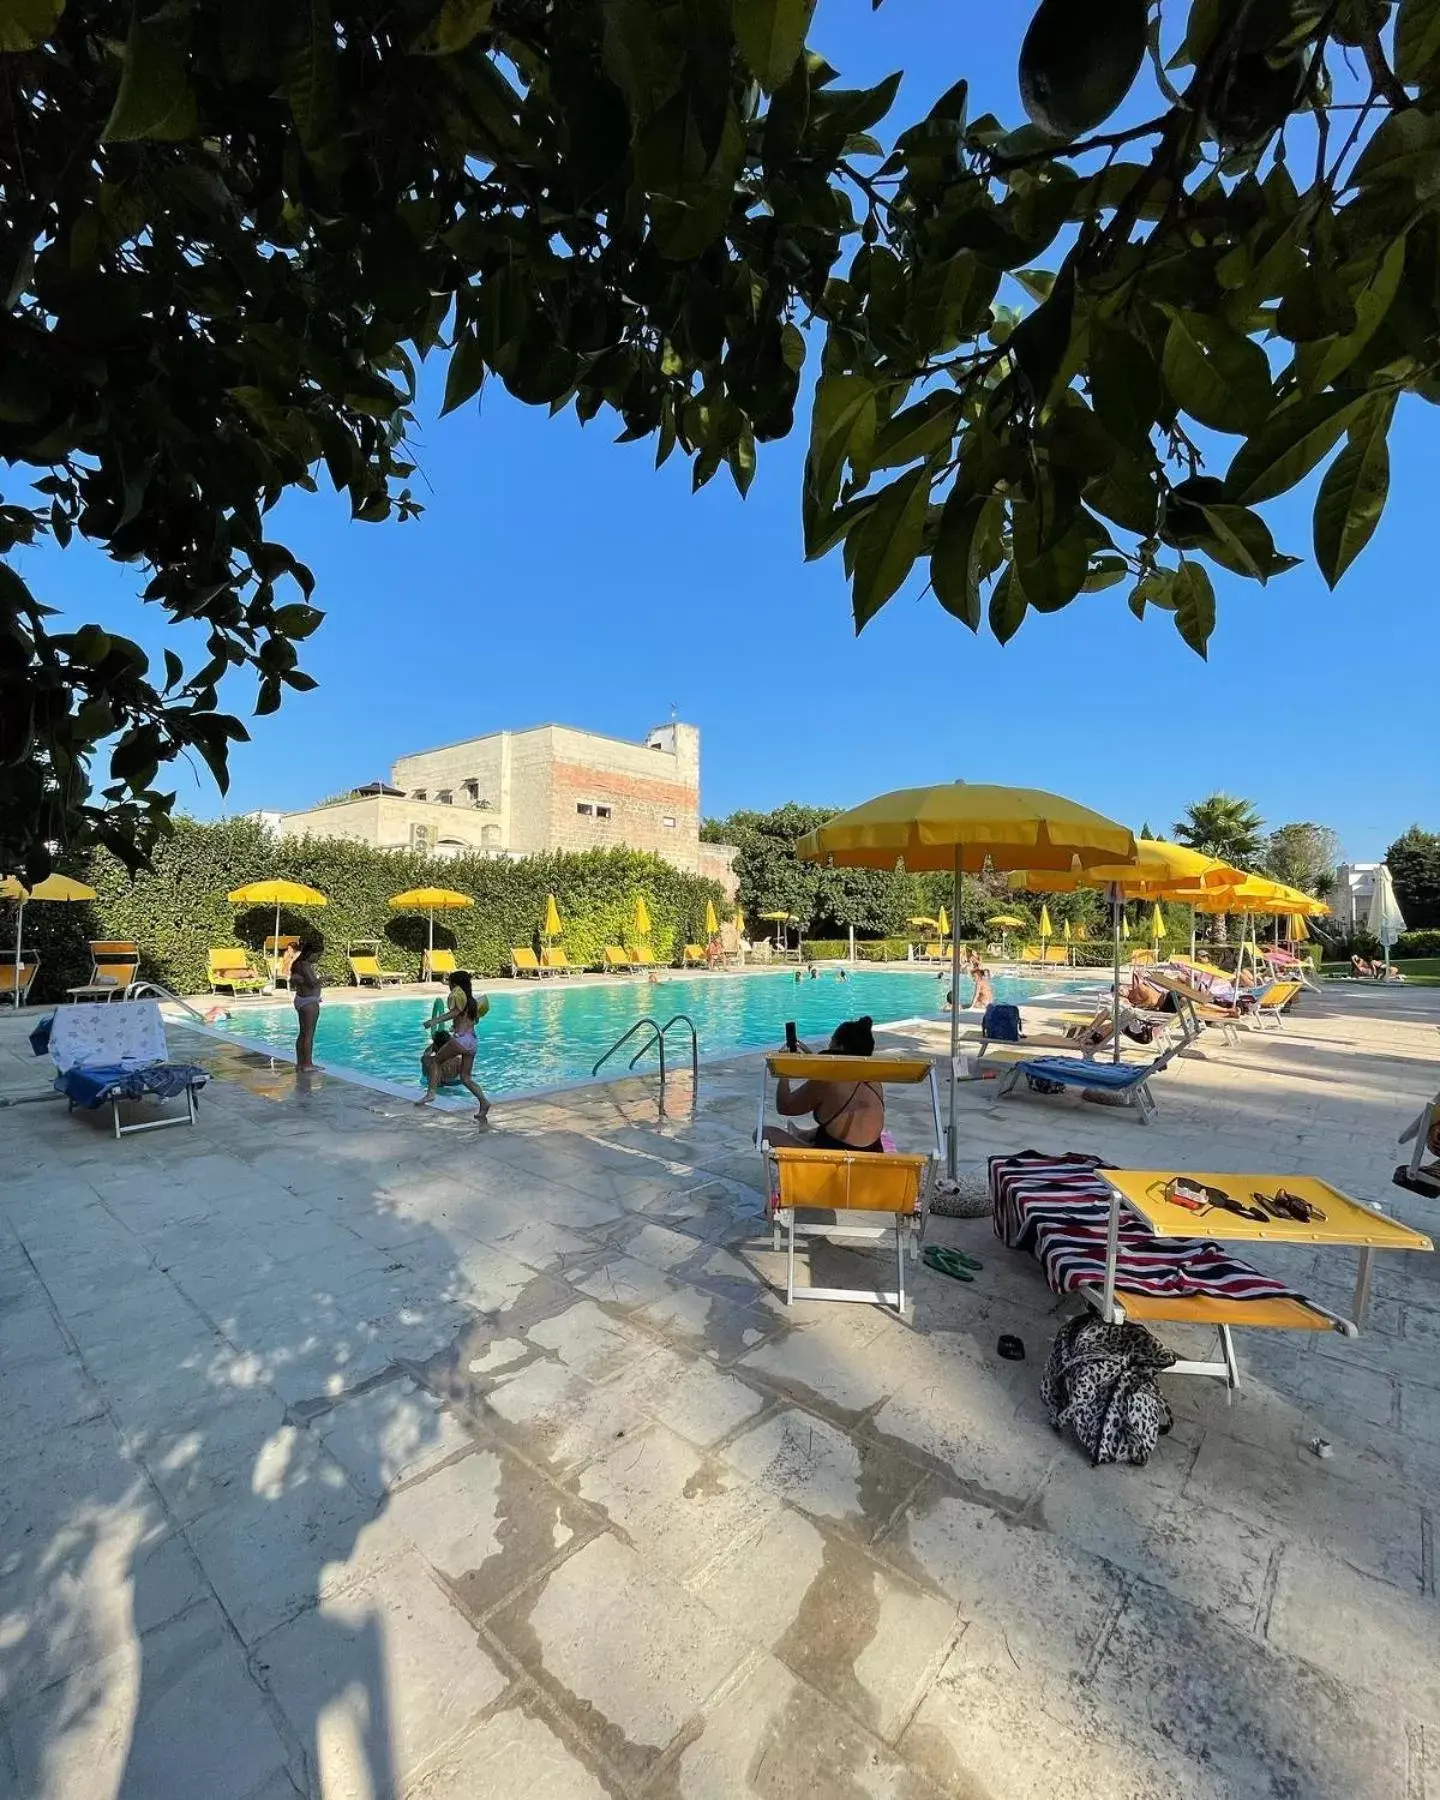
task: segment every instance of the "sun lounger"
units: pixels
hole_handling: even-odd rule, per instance
[[[540,957],[540,964],[544,973],[552,975],[573,976],[581,974],[582,970],[576,965],[571,963],[566,952],[558,948],[544,949]]]
[[[376,953],[347,953],[347,960],[354,985],[362,987],[368,984],[381,986],[392,983],[403,983],[409,979],[405,972],[392,971],[381,968]]]
[[[298,952],[301,940],[296,934],[268,934],[263,941],[262,951],[271,979],[277,984],[289,979],[282,971],[282,965],[290,952]]]
[[[247,951],[239,947],[210,948],[207,958],[208,977],[211,992],[227,992],[233,995],[262,992],[268,985],[265,977],[254,969]]]
[[[140,959],[138,945],[133,942],[117,940],[91,940],[89,946],[93,963],[86,984],[66,989],[72,1001],[109,1000],[124,996],[136,978]]]
[[[944,945],[940,943],[925,944],[918,960],[931,963],[938,963],[945,962],[950,960],[945,951]]]
[[[516,978],[525,977],[541,978],[542,972],[541,966],[535,951],[527,947],[512,947],[510,951],[510,967],[512,976]]]
[[[692,944],[687,944],[683,947],[682,960],[682,967],[706,966],[706,952],[703,946]]]
[[[438,949],[432,950],[427,948],[422,954],[422,979],[430,982],[446,980],[457,972],[457,964],[455,952],[448,949]]]
[[[652,951],[647,947],[638,947],[631,951],[631,964],[634,969],[651,968],[655,966],[655,959]]]
[[[1299,980],[1278,980],[1272,982],[1256,996],[1253,1009],[1240,1015],[1242,1021],[1259,1030],[1282,1028],[1282,1014],[1294,1001],[1303,988]]]
[[[35,952],[22,950],[17,982],[17,972],[13,950],[4,953],[6,959],[0,966],[0,1003],[7,1001],[17,1006],[25,1003],[40,966],[40,959]]]
[[[58,1009],[43,1043],[56,1067],[55,1088],[66,1096],[72,1111],[78,1106],[90,1110],[109,1104],[115,1137],[177,1125],[196,1123],[196,1096],[210,1079],[205,1069],[170,1062],[159,1004],[152,1000],[131,1000],[103,1006],[77,1006]],[[121,1105],[144,1098],[169,1099],[185,1097],[186,1113],[121,1125]]]
[[[1075,1057],[1030,1057],[1012,1064],[1004,1082],[997,1091],[997,1098],[1004,1098],[1015,1090],[1023,1075],[1030,1091],[1048,1095],[1068,1086],[1109,1096],[1134,1109],[1141,1123],[1148,1125],[1157,1108],[1148,1083],[1166,1067],[1184,1045],[1173,1044],[1148,1063],[1138,1064],[1091,1061]]]
[[[617,972],[629,972],[634,966],[631,956],[621,947],[608,945],[602,948],[602,969]]]
[[[919,1255],[931,1177],[942,1147],[939,1101],[933,1062],[926,1058],[851,1057],[786,1053],[766,1058],[762,1065],[757,1136],[766,1172],[775,1247],[787,1252],[786,1301],[826,1300],[885,1304],[905,1313],[905,1254]],[[763,1136],[769,1080],[861,1082],[913,1085],[928,1081],[935,1135],[935,1151],[919,1154],[766,1146]],[[808,1237],[852,1243],[880,1244],[893,1233],[896,1257],[896,1287],[889,1291],[795,1285],[796,1240]]]

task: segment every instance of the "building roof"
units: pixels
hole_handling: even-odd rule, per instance
[[[563,722],[549,721],[525,727],[509,727],[472,734],[462,739],[401,753],[395,760],[400,761],[419,756],[425,756],[506,735],[519,736],[545,731],[558,730],[571,732],[577,735],[630,748],[648,748],[647,736],[636,739],[598,732]],[[684,725],[686,721],[670,720],[649,729],[650,733],[676,725]]]

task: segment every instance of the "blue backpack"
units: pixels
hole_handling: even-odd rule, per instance
[[[1018,1042],[1021,1036],[1021,1022],[1019,1009],[1015,1005],[1006,1003],[992,1003],[986,1007],[982,1020],[981,1030],[984,1037],[997,1041]]]

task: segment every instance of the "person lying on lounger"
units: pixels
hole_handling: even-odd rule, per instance
[[[1350,958],[1353,977],[1361,979],[1374,979],[1376,975],[1375,967],[1371,962],[1355,953]]]
[[[806,1081],[795,1084],[782,1078],[778,1084],[777,1109],[783,1117],[813,1116],[816,1123],[813,1133],[780,1126],[765,1128],[764,1137],[766,1144],[807,1148],[881,1152],[885,1117],[883,1090],[879,1083]],[[867,1057],[874,1053],[873,1021],[867,1016],[838,1025],[824,1053],[833,1055]],[[801,1054],[814,1054],[804,1043],[797,1045]]]

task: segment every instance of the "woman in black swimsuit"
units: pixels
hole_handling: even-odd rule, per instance
[[[885,1113],[882,1087],[878,1083],[809,1081],[793,1084],[783,1079],[778,1083],[777,1110],[785,1117],[813,1116],[817,1126],[812,1133],[777,1127],[767,1128],[764,1135],[768,1144],[870,1152],[881,1152]],[[873,1022],[868,1016],[838,1025],[827,1047],[826,1054],[861,1057],[874,1054]],[[802,1053],[811,1054],[803,1044],[798,1047]]]

